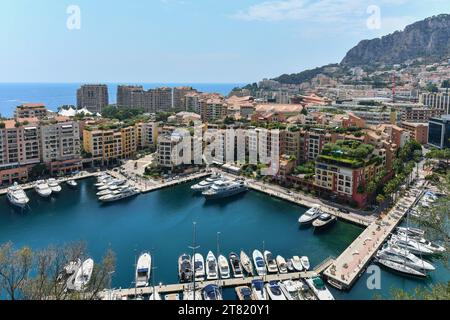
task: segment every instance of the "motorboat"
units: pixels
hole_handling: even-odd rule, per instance
[[[255,300],[269,300],[268,297],[268,295],[264,286],[264,281],[260,280],[252,280],[252,282],[251,286],[253,295]]]
[[[278,269],[280,273],[284,274],[288,273],[288,269],[286,261],[282,256],[278,255],[276,259],[276,264],[277,262]]]
[[[62,189],[57,180],[53,178],[51,178],[47,180],[48,185],[52,191],[52,192],[57,193],[61,192]]]
[[[379,251],[378,251],[376,256],[381,259],[384,259],[404,264],[409,267],[420,270],[429,271],[434,271],[435,269],[433,265],[427,261],[419,258],[405,249],[402,249],[398,247],[387,244]]]
[[[50,196],[52,194],[52,190],[46,182],[42,180],[38,180],[40,181],[37,181],[34,187],[35,191],[37,192],[39,196],[46,198]]]
[[[313,277],[315,278],[310,278],[305,280],[308,285],[312,290],[319,300],[334,300],[333,296],[320,277]]]
[[[313,291],[305,281],[301,279],[299,279],[298,282],[300,283],[301,289],[301,294],[305,301],[306,300],[316,300],[318,299],[316,295],[315,295]]]
[[[218,269],[217,259],[216,258],[212,251],[209,251],[209,252],[206,258],[206,268],[207,280],[216,280],[219,278]]]
[[[29,203],[29,199],[26,194],[22,187],[16,182],[15,182],[13,186],[9,187],[7,190],[7,197],[9,201],[11,204],[20,208],[24,208]]]
[[[287,300],[282,291],[278,282],[279,281],[271,281],[265,285],[266,289],[267,292],[271,300]]]
[[[207,190],[214,185],[215,182],[220,180],[222,176],[218,175],[213,175],[205,180],[204,180],[199,183],[192,186],[191,189],[191,190],[195,191],[202,192]]]
[[[75,188],[79,185],[78,184],[75,180],[70,179],[72,180],[68,180],[66,183],[69,187],[74,188]]]
[[[420,277],[426,277],[425,273],[410,267],[403,263],[400,263],[385,259],[379,258],[378,257],[375,261],[382,265],[397,272],[408,275]]]
[[[303,267],[301,259],[299,256],[294,256],[292,259],[293,266],[295,270],[295,271],[299,272],[303,271]]]
[[[246,273],[251,276],[252,274],[253,276],[253,267],[251,259],[248,256],[244,251],[241,251],[240,254],[240,258],[241,264]]]
[[[199,281],[203,281],[205,277],[205,266],[204,259],[202,255],[198,253],[197,252],[194,256],[194,264],[195,272],[194,277],[195,275],[195,280]]]
[[[145,253],[141,254],[137,262],[135,279],[136,287],[144,287],[148,286],[148,282],[150,278],[151,272],[151,257],[149,253]]]
[[[218,286],[214,284],[208,284],[203,290],[203,296],[204,300],[223,300],[222,295]]]
[[[310,269],[310,262],[308,257],[306,256],[302,256],[300,259],[304,270],[307,271]]]
[[[286,263],[288,271],[289,272],[295,272],[295,268],[294,268],[292,259],[288,259]]]
[[[254,250],[253,253],[253,259],[257,274],[260,276],[263,276],[267,274],[267,272],[266,265],[264,261],[264,257],[260,251],[258,250]]]
[[[239,300],[244,301],[249,301],[254,300],[252,290],[247,286],[238,286],[240,287],[236,287],[235,290]]]
[[[184,254],[179,257],[178,262],[178,267],[179,279],[181,283],[191,282],[193,279],[193,274],[192,261],[191,256],[187,254]]]
[[[266,250],[265,252],[264,250],[264,256],[267,267],[268,272],[271,273],[277,273],[278,271],[277,263],[271,252]]]
[[[74,290],[79,291],[80,291],[84,290],[86,286],[89,282],[91,278],[94,266],[94,262],[93,259],[86,259],[81,265],[77,272],[74,280],[73,285]]]
[[[322,213],[317,219],[312,222],[313,227],[317,229],[324,228],[336,222],[337,218],[334,216],[327,213]]]
[[[406,249],[412,253],[414,254],[423,255],[430,255],[434,253],[433,251],[420,244],[418,241],[411,239],[405,236],[399,235],[392,235],[391,240],[390,238],[390,243],[395,244],[400,247]]]
[[[222,279],[226,279],[230,278],[230,267],[229,265],[226,257],[222,255],[219,255],[218,260],[218,264],[220,276]]]
[[[303,225],[312,223],[313,221],[319,217],[322,213],[320,206],[314,206],[308,210],[299,218],[298,222]]]
[[[140,194],[140,191],[136,188],[129,187],[124,189],[120,191],[115,191],[110,194],[100,197],[99,200],[103,202],[112,202],[121,200],[129,198],[136,196]]]
[[[211,200],[224,198],[229,197],[243,193],[249,190],[243,181],[229,181],[219,180],[210,188],[202,193],[202,194],[207,200]]]
[[[233,252],[229,254],[229,259],[232,271],[235,278],[242,278],[243,276],[242,268],[241,263],[237,254]]]
[[[287,300],[304,300],[302,294],[301,296],[302,284],[300,281],[287,280],[280,283],[280,287]]]

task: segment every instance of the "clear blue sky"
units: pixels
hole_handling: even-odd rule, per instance
[[[348,50],[362,39],[377,37],[402,28],[409,23],[436,14],[448,12],[448,0],[277,0],[271,1],[255,0],[86,0],[0,0],[0,82],[249,82],[340,61]],[[78,5],[81,10],[81,29],[69,31],[66,26],[68,16],[66,12],[68,5]],[[368,5],[378,5],[381,10],[381,29],[373,30],[366,27]]]

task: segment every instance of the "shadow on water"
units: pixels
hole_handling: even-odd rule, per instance
[[[242,194],[235,195],[231,197],[227,197],[219,199],[205,199],[205,201],[203,205],[203,207],[225,207],[230,204],[242,199],[246,196],[246,193],[240,193]]]

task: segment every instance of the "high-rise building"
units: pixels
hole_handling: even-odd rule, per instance
[[[77,105],[78,109],[86,108],[86,109],[95,114],[97,113],[101,113],[102,109],[109,104],[108,87],[105,85],[83,85],[77,92]]]
[[[117,91],[117,105],[120,107],[130,107],[128,108],[137,107],[143,107],[142,104],[142,94],[144,90],[142,86],[118,86]]]
[[[420,103],[432,108],[433,109],[437,109],[442,110],[443,114],[450,114],[450,97],[448,94],[444,93],[422,93],[420,96],[419,101]]]
[[[428,127],[429,128],[428,135],[428,144],[437,148],[441,149],[446,148],[450,148],[450,115],[447,115],[440,118],[433,118],[429,120]]]
[[[195,92],[197,92],[191,87],[177,87],[173,89],[173,108],[178,111],[183,110],[185,110],[185,97],[189,94]]]

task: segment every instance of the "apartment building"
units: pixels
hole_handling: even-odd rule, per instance
[[[42,104],[34,104],[30,103],[28,104],[24,104],[17,107],[16,106],[15,113],[15,118],[36,118],[40,119],[46,117],[48,113],[48,111],[44,105]]]
[[[439,117],[445,113],[442,109],[438,109],[426,107],[406,107],[400,111],[400,118],[402,122],[417,123],[426,123],[431,118],[435,117]]]
[[[410,138],[417,141],[418,142],[423,145],[426,145],[428,142],[428,123],[417,123],[405,122],[401,122],[399,126],[408,132],[409,132]]]
[[[227,115],[227,105],[223,99],[217,98],[214,98],[201,101],[201,107],[200,114],[203,122],[210,122],[219,120],[223,120]]]
[[[444,116],[445,115],[450,114],[450,97],[448,94],[444,93],[422,93],[419,98],[420,103],[433,109],[437,109],[442,111]]]
[[[108,89],[107,85],[101,85],[95,84],[97,85],[85,85],[81,86],[81,88],[77,90],[77,108],[80,109],[86,108],[90,112],[94,114],[101,113],[103,108],[109,105]]]
[[[183,110],[184,102],[181,101],[188,90],[183,87],[174,89],[167,87],[158,88],[146,90],[141,86],[119,86],[117,93],[117,103],[119,107],[130,108],[142,108],[147,113],[168,112],[172,111],[176,107]]]
[[[330,133],[324,129],[313,128],[308,131],[303,130],[300,134],[300,154],[303,161],[314,161],[321,153],[324,147],[327,143],[336,141],[336,135]]]
[[[137,123],[135,126],[136,140],[136,144],[138,149],[144,149],[152,147],[156,147],[157,143],[158,133],[158,124],[155,122],[149,122],[147,123]]]
[[[62,121],[55,123],[52,121],[47,121],[40,124],[41,154],[41,161],[46,164],[51,174],[64,173],[69,173],[83,169],[82,168],[81,153],[80,134],[79,123],[72,121]]]
[[[178,111],[180,111],[185,110],[186,102],[186,97],[189,93],[190,94],[197,92],[191,87],[183,86],[185,87],[175,87],[173,90],[173,103],[172,108]]]

